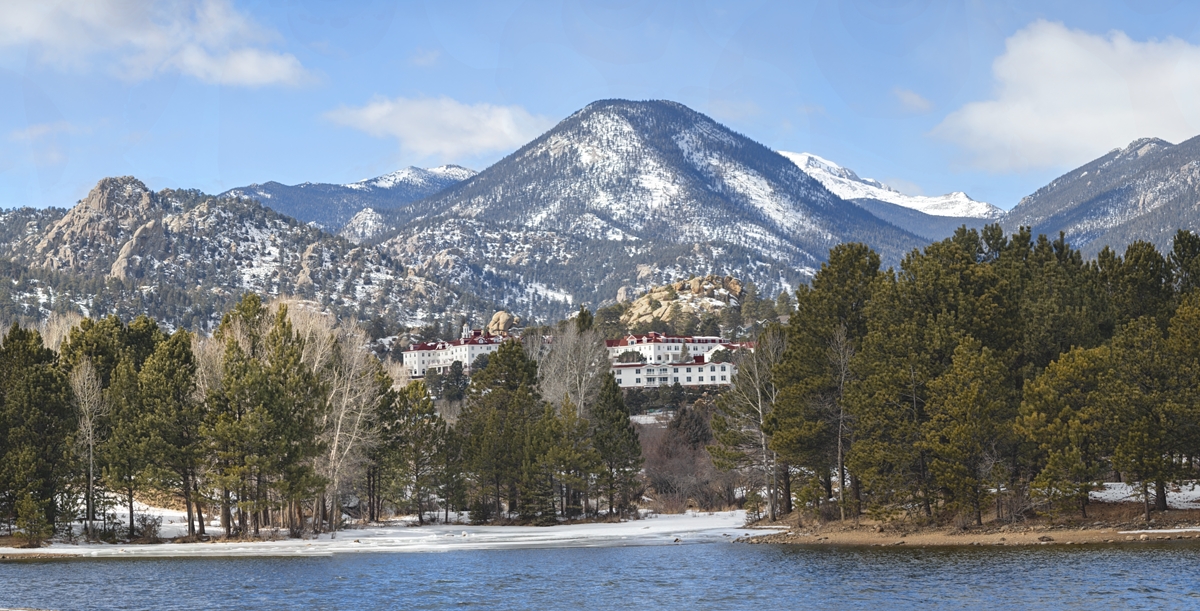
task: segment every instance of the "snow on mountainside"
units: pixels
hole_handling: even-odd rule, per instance
[[[1022,226],[1032,227],[1033,233],[1055,236],[1061,231],[1068,241],[1089,255],[1094,255],[1108,245],[1120,251],[1134,240],[1152,241],[1161,250],[1168,249],[1178,229],[1200,230],[1200,136],[1176,145],[1156,138],[1139,139],[1061,176],[1021,201],[1004,219],[1005,229],[1011,232]]]
[[[169,326],[211,330],[222,313],[249,290],[267,297],[286,296],[310,300],[346,319],[382,318],[392,324],[423,325],[432,314],[490,315],[490,304],[471,310],[478,301],[412,272],[375,247],[358,246],[244,198],[215,198],[196,191],[165,190],[154,193],[133,176],[102,179],[83,200],[64,214],[60,208],[39,215],[28,209],[0,212],[0,237],[5,238],[0,258],[0,320],[43,317],[51,310],[75,310],[85,315],[117,314],[127,319],[147,313]]]
[[[479,174],[439,194],[395,211],[380,211],[397,230],[383,245],[409,266],[468,286],[492,300],[506,303],[525,315],[562,315],[571,304],[611,301],[620,286],[657,286],[695,274],[731,275],[756,283],[761,293],[773,295],[804,281],[826,257],[830,247],[848,239],[869,242],[891,261],[923,241],[840,199],[780,155],[675,102],[608,100],[590,104],[529,144]]]
[[[933,197],[906,195],[876,180],[859,177],[855,172],[813,154],[778,151],[840,198],[850,201],[868,199],[884,202],[919,211],[932,216],[989,219],[999,219],[1005,212],[990,204],[974,200],[961,191]]]
[[[304,222],[311,222],[330,232],[338,231],[363,209],[388,210],[400,207],[437,193],[474,175],[474,171],[454,164],[427,169],[411,167],[381,176],[349,184],[305,183],[292,186],[271,182],[232,189],[222,193],[221,197],[243,197],[253,199],[274,210]]]
[[[366,208],[358,212],[337,234],[356,244],[371,240],[383,234],[387,228],[386,221],[383,216],[371,208]]]
[[[435,192],[455,183],[468,179],[477,172],[457,165],[444,165],[433,168],[425,169],[410,167],[378,177],[344,185],[344,187],[361,190],[406,188],[431,190]]]

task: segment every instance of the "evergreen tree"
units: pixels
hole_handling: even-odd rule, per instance
[[[615,378],[609,373],[606,377],[592,411],[592,439],[601,467],[598,484],[607,494],[610,518],[618,509],[624,510],[636,485],[636,475],[642,464],[641,445],[635,428],[630,420],[630,416]]]
[[[106,399],[110,409],[110,430],[108,436],[100,446],[103,465],[102,471],[104,480],[109,489],[120,492],[128,509],[128,533],[131,538],[136,536],[134,509],[135,495],[147,486],[151,457],[148,439],[149,433],[149,422],[143,404],[138,375],[131,360],[123,357],[118,362],[113,372]]]
[[[947,503],[951,508],[970,511],[976,525],[982,525],[982,510],[990,488],[1004,480],[1004,474],[996,471],[1001,462],[998,458],[1011,432],[1012,414],[1009,410],[1011,403],[1006,396],[1004,366],[991,351],[972,338],[967,338],[956,346],[951,366],[944,374],[930,384],[929,419],[924,425],[920,446],[932,455],[931,469],[936,485],[948,493]]]
[[[148,449],[155,478],[160,487],[173,490],[183,500],[188,518],[188,537],[197,535],[195,522],[198,516],[202,535],[204,519],[195,492],[204,451],[201,427],[205,417],[204,404],[195,397],[195,384],[196,367],[192,351],[192,335],[186,331],[179,330],[157,345],[152,355],[147,358],[139,375],[141,397],[147,420]]]
[[[1076,348],[1062,355],[1026,386],[1016,430],[1038,445],[1044,465],[1031,483],[1034,495],[1055,505],[1077,508],[1086,519],[1089,494],[1104,465],[1107,449],[1105,443],[1104,416],[1100,408],[1099,382],[1102,374],[1109,366],[1109,348]]]
[[[0,514],[10,519],[23,516],[32,529],[30,534],[38,534],[43,525],[55,525],[70,472],[70,444],[75,422],[68,380],[56,366],[54,353],[43,347],[40,335],[35,331],[22,329],[14,324],[4,338],[0,350]]]
[[[408,498],[417,513],[419,524],[424,524],[424,515],[428,507],[427,503],[435,487],[437,471],[444,452],[448,427],[438,414],[423,384],[415,380],[399,392],[380,415],[380,426],[385,454],[383,458],[393,498]]]

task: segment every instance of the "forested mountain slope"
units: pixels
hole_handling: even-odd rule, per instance
[[[1127,244],[1137,240],[1149,241],[1166,250],[1177,229],[1200,229],[1200,136],[1176,145],[1154,138],[1139,139],[1122,149],[1116,149],[1097,159],[1058,178],[1024,199],[1006,215],[1002,224],[1011,232],[1022,226],[1032,226],[1034,234],[1043,233],[1056,236],[1061,230],[1069,241],[1088,255],[1094,255],[1108,245],[1121,252]]]
[[[399,228],[383,243],[389,253],[426,273],[456,282],[522,313],[535,316],[562,314],[579,303],[612,300],[620,286],[649,286],[695,275],[732,275],[757,284],[763,294],[773,295],[806,281],[834,245],[848,240],[870,243],[891,263],[925,240],[880,220],[859,207],[843,201],[779,154],[675,102],[607,100],[593,103],[562,121],[555,128],[469,180],[384,216]]]

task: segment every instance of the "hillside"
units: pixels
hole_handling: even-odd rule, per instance
[[[1147,240],[1165,250],[1178,229],[1200,229],[1200,136],[1176,145],[1156,138],[1138,139],[1122,149],[1115,149],[1103,156],[1058,178],[1023,200],[1004,217],[1003,226],[1011,232],[1022,226],[1031,226],[1034,232],[1055,235],[1062,231],[1070,242],[1092,257],[1108,244],[1119,251],[1134,240]]]
[[[870,243],[890,263],[926,241],[882,221],[857,206],[843,201],[779,154],[682,105],[673,102],[608,100],[590,104],[530,143],[474,177],[439,194],[383,215],[398,228],[382,243],[389,253],[422,272],[454,282],[528,316],[560,315],[584,302],[595,304],[612,300],[619,286],[649,287],[696,275],[735,276],[758,285],[764,294],[776,294],[807,280],[834,245],[848,240]]]
[[[0,234],[5,240],[3,275],[12,280],[0,289],[0,316],[40,318],[51,311],[76,311],[85,315],[116,313],[129,317],[146,312],[171,325],[210,329],[217,321],[216,316],[248,290],[268,296],[294,296],[315,301],[340,314],[365,319],[381,317],[393,325],[420,325],[436,313],[470,313],[478,301],[410,271],[376,248],[362,247],[269,209],[248,198],[210,197],[197,191],[151,191],[133,176],[102,179],[83,200],[67,211],[18,209],[0,214]],[[479,312],[490,311],[490,306],[479,305]]]
[[[221,194],[222,197],[244,197],[254,199],[275,211],[307,223],[311,222],[330,232],[337,233],[359,212],[368,208],[379,210],[394,209],[437,193],[474,175],[474,171],[454,164],[427,169],[410,167],[378,177],[348,184],[307,183],[291,186],[270,182],[231,189]]]

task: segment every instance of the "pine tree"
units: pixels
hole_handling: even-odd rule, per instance
[[[25,503],[25,518],[41,524],[54,525],[70,471],[70,441],[76,423],[71,403],[70,387],[65,375],[56,367],[54,353],[43,347],[40,335],[35,331],[22,329],[14,324],[0,346],[0,512],[10,519],[20,514],[19,503]],[[31,513],[33,505],[37,508],[36,515]]]
[[[156,481],[160,487],[174,490],[184,502],[188,520],[188,537],[196,535],[195,522],[198,514],[202,533],[204,518],[199,512],[200,500],[193,497],[204,449],[200,431],[205,417],[203,403],[194,397],[196,367],[192,351],[192,335],[186,331],[178,330],[168,339],[158,344],[151,356],[147,358],[139,375],[142,402],[147,416],[148,451],[150,455]]]
[[[1104,457],[1108,455],[1099,387],[1101,375],[1109,368],[1108,356],[1111,350],[1105,347],[1091,349],[1077,348],[1062,355],[1026,386],[1016,426],[1017,431],[1038,445],[1043,465],[1031,484],[1034,495],[1055,505],[1076,507],[1086,519],[1089,493],[1104,467]]]
[[[948,505],[952,508],[971,511],[976,525],[982,525],[982,510],[990,488],[1003,481],[1006,474],[996,471],[1001,462],[996,459],[1010,435],[1013,415],[1009,410],[1011,403],[1006,396],[1004,366],[991,351],[973,338],[966,338],[956,347],[951,366],[944,374],[930,384],[929,419],[924,425],[920,447],[928,451],[932,457],[931,470],[937,486],[949,492]]]
[[[406,498],[410,500],[417,514],[419,524],[423,524],[428,500],[435,485],[435,480],[446,440],[447,426],[438,414],[423,384],[415,380],[397,393],[395,398],[380,415],[380,424],[384,454],[383,458],[393,498]]]
[[[127,506],[130,539],[136,536],[134,512],[135,495],[146,487],[151,457],[147,438],[149,434],[147,414],[143,406],[140,386],[137,374],[130,359],[121,358],[114,369],[106,400],[110,407],[110,433],[101,445],[102,471],[105,483],[112,490],[121,492]]]
[[[610,518],[616,516],[617,509],[625,510],[636,485],[636,476],[643,462],[640,441],[615,379],[610,372],[606,377],[592,411],[592,441],[601,465],[598,484],[607,494]]]

